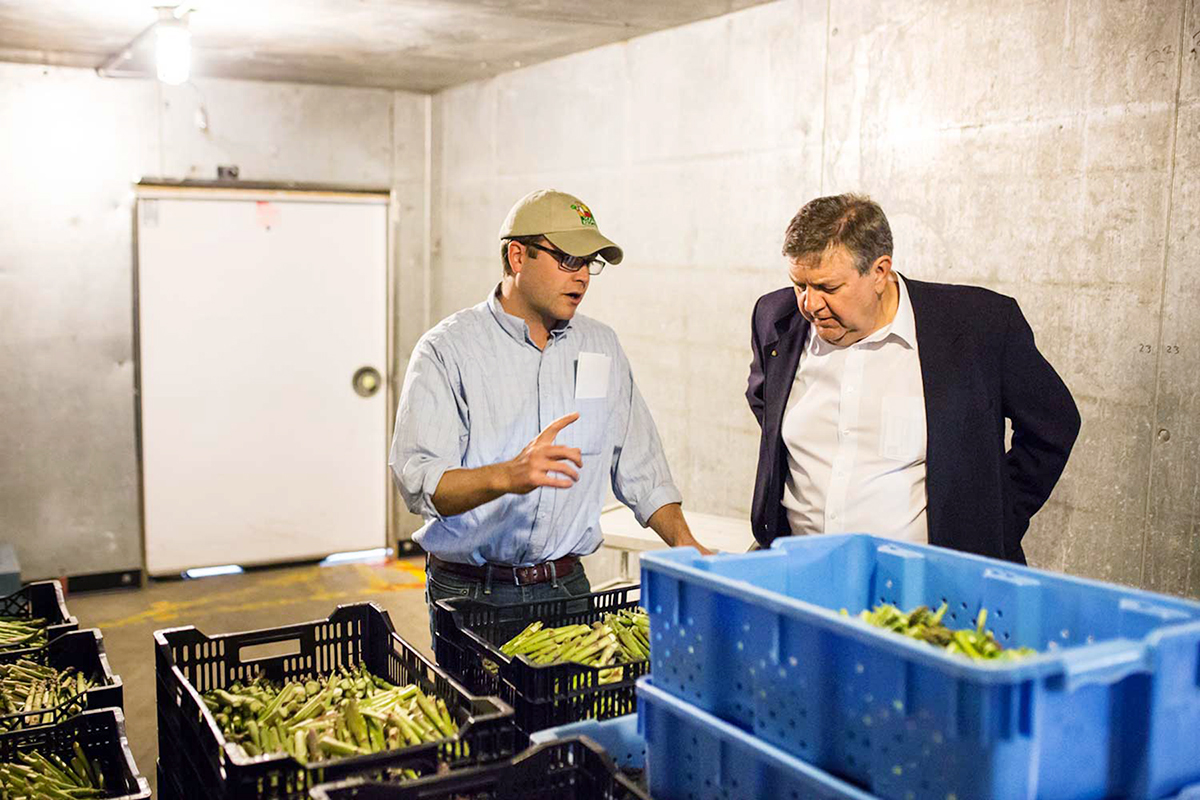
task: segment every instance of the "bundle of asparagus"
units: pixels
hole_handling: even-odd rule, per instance
[[[61,671],[26,659],[21,659],[13,663],[0,665],[0,714],[24,713],[52,709],[95,686],[95,681],[72,667]],[[27,724],[48,724],[54,721],[51,712],[29,718]]]
[[[43,618],[13,617],[0,617],[0,648],[13,647],[43,647],[47,642],[46,632],[47,620]]]
[[[54,755],[46,756],[36,753],[22,753],[18,762],[0,764],[0,800],[22,800],[29,799],[70,800],[74,798],[99,798],[105,796],[105,782],[103,772],[98,765],[89,760],[78,743],[74,743],[74,757],[68,762]]]
[[[863,610],[857,617],[863,621],[945,649],[948,653],[958,653],[977,660],[1012,660],[1036,654],[1035,650],[1028,647],[1005,649],[985,627],[987,616],[986,608],[979,611],[976,629],[951,630],[942,624],[942,619],[947,610],[947,606],[944,602],[936,613],[925,606],[919,606],[907,615],[891,604],[879,604],[871,611]],[[842,614],[847,614],[846,610],[842,608]]]
[[[457,733],[457,726],[442,699],[427,697],[416,685],[394,686],[370,673],[364,663],[353,669],[343,669],[323,677],[288,681],[281,687],[261,677],[246,684],[235,683],[228,688],[210,691],[202,696],[227,741],[239,744],[248,755],[288,753],[302,763],[340,757],[363,755],[444,739]]]
[[[599,674],[600,683],[616,682],[623,678],[623,669],[618,665],[647,659],[649,655],[649,617],[643,609],[621,609],[588,627],[585,623],[546,629],[541,621],[536,621],[500,647],[501,652],[509,656],[524,655],[535,664],[547,664],[572,662],[598,667],[611,667]]]

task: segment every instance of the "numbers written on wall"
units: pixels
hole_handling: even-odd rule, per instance
[[[1172,355],[1180,353],[1180,346],[1176,344],[1171,344],[1163,347],[1162,352]],[[1138,352],[1142,354],[1149,354],[1154,352],[1154,346],[1150,344],[1140,343]]]

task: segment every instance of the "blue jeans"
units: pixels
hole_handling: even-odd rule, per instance
[[[444,599],[468,598],[493,605],[508,605],[538,601],[585,596],[591,593],[590,584],[582,564],[578,563],[570,573],[553,581],[522,586],[498,579],[492,581],[490,587],[485,582],[448,572],[427,562],[426,569],[426,598],[429,609],[431,639],[433,643],[435,626],[433,602]],[[587,610],[586,604],[581,604],[580,612]]]

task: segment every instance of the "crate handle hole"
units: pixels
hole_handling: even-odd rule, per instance
[[[248,663],[267,659],[294,656],[302,653],[299,638],[256,645],[250,645],[239,648],[239,659],[244,663]]]

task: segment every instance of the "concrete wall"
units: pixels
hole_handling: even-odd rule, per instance
[[[583,311],[616,326],[660,428],[687,509],[739,516],[748,515],[758,432],[742,396],[749,357],[748,320],[754,297],[787,283],[778,249],[789,217],[811,197],[850,190],[869,191],[887,210],[896,234],[896,267],[915,278],[985,285],[1018,298],[1044,352],[1073,389],[1084,418],[1083,432],[1064,478],[1027,536],[1027,551],[1036,565],[1171,592],[1200,595],[1200,350],[1195,313],[1200,295],[1188,270],[1200,260],[1200,81],[1197,77],[1200,24],[1195,0],[990,2],[845,3],[786,0],[447,90],[433,102],[433,319],[480,300],[499,277],[495,232],[510,203],[530,189],[551,185],[584,197],[605,232],[626,247],[626,261],[598,279]]]
[[[199,79],[194,87],[162,87],[155,81],[98,79],[91,71],[0,63],[0,337],[0,539],[15,542],[25,578],[127,570],[142,566],[137,490],[132,315],[132,184],[142,176],[214,178],[216,164],[238,164],[243,179],[332,183],[393,188],[397,310],[395,352],[404,359],[423,328],[428,97],[400,92]],[[208,130],[198,129],[195,115],[202,105],[207,112]]]

